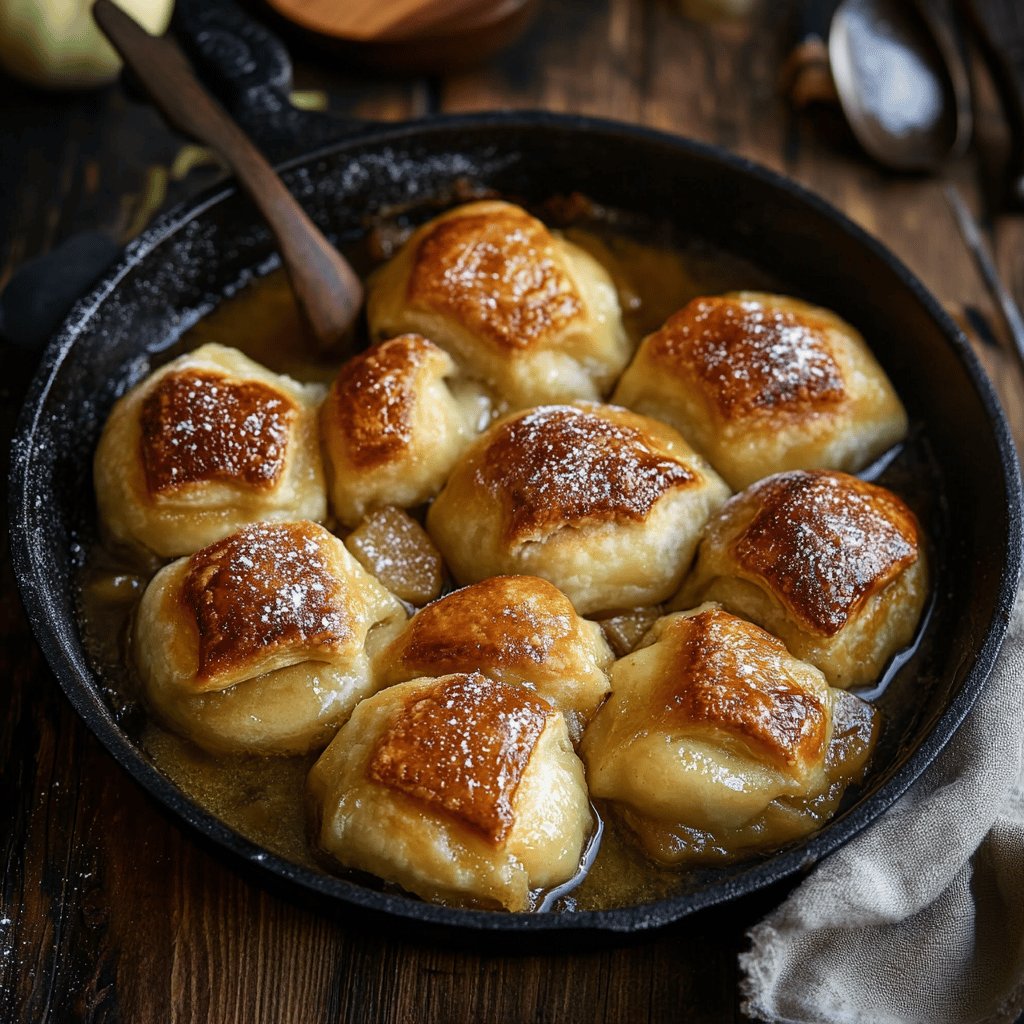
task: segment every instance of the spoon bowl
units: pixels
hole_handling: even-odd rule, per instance
[[[930,171],[947,158],[964,152],[972,131],[969,81],[946,0],[923,0],[910,6],[903,0],[842,0],[834,13],[829,34],[829,57],[836,89],[850,128],[867,153],[884,165],[903,171]]]

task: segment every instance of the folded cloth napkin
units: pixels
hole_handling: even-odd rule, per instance
[[[750,930],[751,949],[740,956],[745,1013],[758,1019],[789,1024],[865,1024],[956,1024],[1017,1021],[1024,1008],[1024,590],[1018,596],[1005,642],[991,677],[970,714],[938,759],[886,814],[818,866],[776,911]]]

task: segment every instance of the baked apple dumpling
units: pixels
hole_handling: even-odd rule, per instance
[[[728,497],[728,487],[671,427],[617,407],[587,403],[546,406],[508,416],[490,427],[457,462],[447,484],[429,510],[426,526],[457,581],[464,584],[503,574],[537,575],[550,581],[569,597],[580,615],[659,603],[674,592],[688,567],[706,519]]]
[[[352,527],[368,512],[387,506],[407,508],[429,500],[440,490],[456,458],[475,435],[472,406],[463,407],[448,385],[457,367],[447,353],[419,335],[407,334],[381,342],[348,360],[341,368],[321,408],[320,421],[332,511],[342,523]]]
[[[317,385],[304,385],[269,371],[236,350],[209,343],[159,369],[116,403],[104,428],[94,459],[94,478],[101,522],[116,541],[146,549],[164,559],[190,553],[227,535],[246,524],[263,520],[322,520],[326,514],[326,497],[315,414],[323,392]]]
[[[323,748],[359,700],[376,689],[370,666],[373,652],[390,639],[406,618],[401,604],[351,557],[340,540],[315,523],[254,524],[160,570],[145,591],[136,617],[132,651],[147,703],[166,726],[213,753],[300,754]]]
[[[607,393],[631,355],[615,288],[606,270],[584,250],[550,232],[543,223],[511,203],[489,200],[459,206],[421,226],[371,282],[367,310],[372,336],[380,338],[416,331],[447,350],[467,375],[483,383],[513,409],[576,398],[597,399]]]
[[[687,608],[703,600],[715,601],[757,623],[782,639],[794,655],[818,667],[832,685],[844,688],[876,682],[890,658],[913,640],[928,596],[928,570],[923,537],[915,516],[900,498],[884,488],[836,471],[794,471],[765,478],[734,497],[710,520],[692,572],[673,605]]]
[[[377,672],[382,685],[389,685],[422,676],[438,676],[454,672],[477,672],[503,682],[527,686],[563,712],[575,740],[608,692],[608,670],[614,657],[599,624],[580,618],[569,599],[550,583],[534,576],[496,576],[456,591],[418,611],[380,655]]]
[[[792,469],[829,468],[854,472],[862,469],[907,434],[907,417],[899,398],[858,331],[830,311],[786,296],[739,291],[718,297],[695,298],[645,339],[614,392],[613,401],[677,428],[735,490],[769,474]]]
[[[661,618],[638,649],[612,666],[612,694],[589,726],[580,745],[592,796],[611,805],[655,861],[669,866],[711,862],[777,846],[819,828],[835,809],[846,785],[861,774],[874,738],[874,711],[865,701],[829,687],[819,670],[792,657],[781,642],[760,628],[711,604]]]
[[[310,772],[308,786],[314,845],[343,867],[366,871],[431,901],[523,911],[532,908],[534,892],[564,884],[577,873],[593,822],[582,765],[574,752],[561,713],[527,689],[474,674],[454,674],[411,681],[386,688],[361,703]]]

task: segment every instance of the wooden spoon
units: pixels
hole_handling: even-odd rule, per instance
[[[169,36],[153,37],[110,0],[95,0],[92,15],[104,33],[173,126],[207,145],[221,156],[264,217],[274,235],[297,300],[322,350],[336,349],[359,312],[363,299],[363,286],[353,269],[316,227],[256,147],[196,78],[184,54]]]

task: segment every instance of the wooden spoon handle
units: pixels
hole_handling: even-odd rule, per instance
[[[256,147],[198,81],[181,49],[167,36],[153,37],[110,0],[95,0],[92,13],[99,26],[174,127],[206,144],[223,158],[267,222],[276,239],[298,301],[322,350],[336,347],[357,316],[363,300],[363,286],[351,267],[315,226]]]

